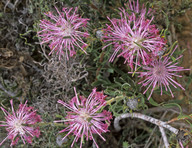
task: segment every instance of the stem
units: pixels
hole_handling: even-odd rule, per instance
[[[119,126],[119,121],[122,119],[131,117],[133,118],[137,118],[142,119],[146,121],[150,122],[157,125],[158,126],[165,128],[169,130],[175,134],[177,134],[179,130],[169,125],[165,122],[159,120],[149,116],[141,114],[142,113],[125,113],[127,114],[123,114],[115,118],[114,123],[114,129],[115,127],[116,131],[120,131],[121,129],[120,124]]]
[[[104,59],[105,52],[103,50],[100,56],[99,62],[102,63]],[[97,76],[99,75],[101,68],[101,66],[99,66],[96,71],[96,76],[95,81],[97,81]]]
[[[116,96],[115,98],[111,98],[111,99],[107,101],[107,103],[109,106],[112,102],[123,99],[125,97],[123,96]]]
[[[62,124],[51,122],[39,122],[41,123],[37,123],[37,125],[42,126],[48,126],[48,125],[60,127],[58,126],[64,126],[64,124]]]
[[[170,54],[173,49],[177,43],[179,41],[175,41],[172,46],[168,53],[167,53],[161,57],[164,57]]]

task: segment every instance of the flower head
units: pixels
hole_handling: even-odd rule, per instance
[[[112,44],[115,50],[109,61],[112,62],[119,51],[120,51],[118,57],[122,56],[125,58],[125,62],[129,62],[128,63],[132,70],[134,68],[133,64],[135,64],[135,68],[136,70],[139,61],[142,60],[142,64],[147,65],[147,60],[149,59],[149,55],[147,54],[151,53],[155,56],[157,56],[158,51],[163,49],[163,47],[165,43],[164,39],[160,37],[159,32],[159,31],[156,27],[156,26],[151,24],[153,17],[150,20],[145,18],[145,12],[141,13],[138,17],[134,12],[130,16],[122,7],[120,14],[121,18],[119,19],[112,19],[108,18],[112,24],[112,26],[107,25],[107,29],[105,29],[105,33],[104,40],[106,42],[110,42],[110,43],[106,45],[103,49]]]
[[[176,49],[178,47],[176,46],[170,56],[167,56],[157,59],[150,63],[151,64],[142,68],[147,71],[143,72],[135,72],[141,75],[139,77],[143,78],[144,77],[146,78],[142,81],[138,83],[143,85],[141,86],[147,86],[147,88],[144,92],[143,94],[145,94],[150,87],[152,87],[152,89],[148,99],[150,98],[156,86],[160,87],[161,91],[161,96],[163,92],[163,87],[164,85],[166,92],[168,89],[171,94],[173,98],[174,96],[170,87],[170,83],[173,87],[177,88],[177,86],[184,90],[186,90],[176,81],[175,81],[173,77],[182,77],[182,76],[177,74],[178,72],[186,70],[191,70],[189,69],[185,69],[182,67],[177,66],[178,62],[175,62],[182,57],[182,55],[177,58],[173,61],[170,60],[173,53]],[[132,73],[131,71],[130,73]]]
[[[8,133],[7,137],[0,143],[1,146],[5,140],[10,139],[12,140],[11,145],[11,146],[17,144],[20,136],[22,140],[25,145],[25,141],[31,144],[32,142],[32,138],[36,136],[37,137],[39,137],[40,133],[39,129],[40,128],[32,126],[34,125],[38,122],[42,121],[41,120],[40,116],[36,114],[36,110],[33,109],[33,107],[27,107],[27,102],[26,100],[25,104],[20,104],[18,110],[15,111],[13,107],[13,100],[10,101],[11,105],[12,113],[7,112],[2,106],[1,108],[5,115],[5,120],[7,121],[0,121],[1,124],[0,125],[2,127],[6,127],[6,129]]]
[[[60,100],[58,100],[58,104],[59,103],[71,110],[68,114],[67,113],[66,120],[54,121],[57,122],[64,122],[69,125],[68,127],[64,129],[59,132],[60,133],[68,131],[67,135],[62,139],[64,140],[69,134],[73,133],[75,136],[74,140],[71,146],[72,147],[74,143],[74,142],[78,141],[79,137],[81,140],[80,148],[82,147],[82,143],[85,135],[87,141],[89,140],[87,139],[93,140],[96,146],[98,147],[94,139],[93,134],[97,134],[104,140],[105,140],[101,133],[106,132],[108,131],[108,127],[110,123],[110,120],[112,117],[111,113],[105,110],[102,111],[101,108],[102,108],[106,105],[106,101],[105,100],[106,96],[102,94],[104,93],[102,92],[96,92],[96,89],[93,89],[92,93],[90,94],[88,98],[86,98],[82,96],[77,96],[76,89],[75,92],[76,96],[72,98],[72,99],[68,105],[64,102]]]
[[[87,52],[83,49],[88,45],[83,41],[83,39],[81,38],[89,36],[88,32],[84,32],[82,31],[86,26],[88,19],[81,18],[77,13],[76,15],[77,8],[77,6],[75,9],[71,8],[62,8],[63,12],[59,12],[57,8],[56,9],[58,15],[53,15],[52,12],[45,13],[45,15],[49,17],[52,20],[44,20],[46,19],[41,20],[40,27],[42,30],[38,32],[38,36],[42,38],[42,40],[41,44],[45,43],[49,43],[49,46],[51,50],[50,54],[54,51],[56,51],[60,58],[61,55],[66,55],[66,56],[68,60],[68,54],[70,57],[76,54],[76,48],[80,48],[82,50],[86,53]]]

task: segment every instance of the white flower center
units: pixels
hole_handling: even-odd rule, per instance
[[[65,24],[61,26],[61,35],[64,37],[70,37],[72,33],[72,29],[70,24]]]
[[[13,125],[15,129],[15,131],[20,133],[21,135],[25,133],[24,129],[23,131],[22,121],[18,119],[14,121],[14,125]]]
[[[89,115],[86,111],[81,111],[80,116],[81,120],[85,121],[84,122],[89,120],[90,116]]]
[[[138,36],[134,37],[133,37],[132,41],[132,45],[130,47],[135,49],[135,48],[139,49],[141,45],[142,41],[141,42],[142,38]]]

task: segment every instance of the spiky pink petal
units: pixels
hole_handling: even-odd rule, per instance
[[[153,15],[153,11],[154,12],[150,7],[148,10],[148,12],[145,6],[144,5],[143,3],[142,7],[140,7],[139,2],[139,0],[137,0],[137,2],[134,1],[136,0],[129,0],[129,2],[124,4],[127,9],[130,10],[131,10],[131,12],[138,14],[144,14],[149,16]]]

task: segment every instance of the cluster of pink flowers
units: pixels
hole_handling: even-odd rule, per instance
[[[112,113],[103,109],[107,104],[106,100],[105,100],[107,96],[102,93],[104,92],[96,92],[96,88],[93,89],[91,94],[86,98],[83,96],[78,96],[74,87],[75,95],[68,104],[60,100],[57,102],[72,111],[67,112],[66,120],[59,120],[53,122],[65,122],[69,126],[58,133],[68,132],[62,140],[64,140],[68,135],[72,133],[75,137],[71,146],[72,148],[74,144],[80,137],[81,139],[80,148],[81,148],[83,142],[85,136],[87,140],[93,140],[97,148],[99,147],[94,139],[93,134],[98,134],[105,142],[105,138],[101,134],[109,131],[108,128],[110,124],[110,119],[112,119]],[[5,127],[8,133],[6,138],[0,143],[0,147],[7,139],[12,139],[11,146],[12,146],[17,144],[20,137],[25,145],[26,142],[32,144],[32,137],[39,137],[40,133],[39,127],[37,125],[38,122],[41,122],[41,117],[36,112],[33,107],[27,107],[27,100],[24,105],[21,103],[15,112],[13,105],[13,100],[10,101],[12,113],[10,113],[2,107],[1,108],[5,116],[5,121],[0,121],[0,127]]]
[[[170,87],[170,85],[176,88],[179,87],[184,90],[184,88],[173,77],[183,77],[177,73],[188,69],[176,65],[179,63],[177,61],[183,56],[180,56],[173,61],[171,57],[177,48],[177,45],[171,54],[164,55],[158,54],[165,51],[166,40],[160,36],[159,30],[156,25],[152,24],[154,18],[152,9],[149,9],[147,13],[144,4],[141,9],[139,6],[139,0],[135,1],[129,0],[129,2],[126,6],[126,8],[120,8],[119,18],[108,18],[111,24],[104,30],[104,36],[102,36],[103,41],[108,43],[102,48],[105,49],[112,44],[114,52],[108,61],[114,62],[115,57],[123,57],[132,70],[134,69],[136,72],[130,72],[129,73],[141,74],[137,76],[145,79],[139,82],[142,86],[147,87],[143,93],[145,94],[152,87],[148,100],[150,98],[156,86],[160,87],[162,96],[163,93],[163,87],[171,93],[172,97],[174,97],[173,93]],[[97,148],[99,147],[94,138],[93,134],[98,134],[105,142],[105,138],[101,134],[109,131],[108,128],[110,124],[110,119],[112,119],[111,112],[103,109],[107,105],[106,98],[107,96],[102,93],[104,92],[97,92],[95,87],[87,98],[86,97],[78,95],[74,87],[75,95],[68,104],[59,99],[58,102],[70,110],[67,113],[65,120],[58,120],[53,122],[63,122],[69,126],[62,130],[58,133],[69,132],[63,137],[63,141],[68,135],[73,134],[74,138],[71,147],[80,139],[80,148],[81,148],[85,137],[88,142],[89,139],[93,141]],[[77,14],[77,7],[75,8],[63,8],[61,13],[56,7],[57,16],[50,12],[44,14],[50,18],[50,20],[44,19],[40,21],[40,28],[43,29],[38,32],[38,36],[42,39],[41,44],[48,43],[51,50],[50,54],[55,51],[60,56],[64,55],[68,59],[76,54],[77,49],[80,49],[86,53],[85,48],[88,44],[85,43],[83,39],[90,35],[86,30],[87,23],[89,19],[83,18]],[[41,121],[41,117],[36,112],[33,107],[27,107],[27,100],[24,105],[21,103],[16,111],[13,109],[13,100],[10,100],[12,113],[10,113],[2,107],[1,108],[5,116],[5,121],[0,121],[0,126],[5,127],[8,134],[6,138],[0,143],[0,147],[7,139],[11,139],[11,146],[17,144],[20,137],[25,145],[26,142],[32,144],[32,137],[39,137],[40,133],[39,127],[36,124]],[[139,65],[144,70],[138,73],[136,70]]]
[[[140,72],[140,77],[148,77],[143,81],[138,84],[143,83],[143,87],[149,85],[144,93],[144,95],[151,85],[152,89],[148,99],[150,98],[154,89],[156,85],[160,86],[162,95],[162,87],[163,85],[167,91],[168,89],[173,97],[173,94],[169,85],[170,84],[176,88],[175,84],[181,88],[184,89],[180,84],[173,79],[173,76],[180,77],[179,75],[175,74],[180,71],[187,70],[182,67],[176,66],[176,63],[172,64],[168,56],[172,55],[168,55],[162,58],[160,53],[164,53],[165,51],[166,40],[159,35],[159,30],[155,24],[151,24],[154,18],[152,9],[146,9],[144,5],[140,8],[139,4],[139,0],[135,1],[129,0],[129,3],[125,4],[126,8],[119,8],[120,12],[119,14],[120,18],[119,19],[115,18],[112,19],[108,18],[112,25],[107,24],[107,28],[104,31],[103,41],[109,43],[102,48],[105,49],[112,44],[114,52],[108,61],[113,62],[116,56],[118,57],[122,56],[133,71],[133,68],[136,72],[138,66],[141,66],[147,72]],[[47,20],[42,20],[40,24],[42,30],[38,32],[38,36],[42,38],[41,44],[46,43],[50,43],[49,46],[52,50],[50,53],[56,50],[59,55],[66,54],[68,59],[68,50],[70,56],[76,55],[75,47],[81,48],[85,53],[86,51],[82,48],[88,45],[81,38],[90,35],[86,32],[82,32],[78,29],[85,29],[88,19],[83,19],[77,13],[76,15],[77,7],[72,14],[73,9],[63,8],[63,12],[59,12],[56,7],[58,15],[57,17],[50,12],[45,14],[52,19],[52,22]]]
[[[25,145],[26,141],[27,142],[31,144],[32,142],[32,138],[35,137],[39,137],[40,133],[39,129],[40,128],[35,125],[39,122],[41,122],[41,120],[40,116],[36,114],[36,109],[35,111],[33,107],[27,107],[27,102],[26,100],[25,104],[20,104],[18,108],[19,109],[15,111],[13,107],[13,100],[10,101],[12,112],[11,114],[2,107],[1,108],[5,115],[5,120],[7,121],[0,121],[1,124],[0,125],[2,127],[6,127],[6,129],[8,133],[7,137],[0,143],[0,147],[4,142],[4,141],[8,139],[12,140],[11,145],[11,146],[17,144],[17,143],[20,137]]]
[[[89,140],[93,140],[97,148],[98,148],[98,146],[93,136],[93,134],[98,134],[105,142],[105,138],[100,134],[103,133],[108,132],[108,127],[110,124],[110,119],[112,119],[112,117],[111,113],[105,110],[101,109],[106,106],[106,103],[105,98],[108,97],[104,95],[103,92],[96,92],[96,89],[93,89],[92,93],[86,98],[83,96],[78,96],[74,87],[75,93],[75,98],[74,96],[68,104],[60,100],[57,102],[63,105],[63,106],[67,108],[72,111],[67,113],[66,120],[59,120],[54,122],[64,122],[69,125],[68,127],[64,129],[59,132],[60,133],[68,131],[67,135],[61,140],[64,140],[69,134],[74,133],[75,137],[71,146],[72,148],[74,144],[74,142],[77,142],[79,138],[81,138],[80,147],[81,148],[84,137],[86,137],[86,140],[91,139]]]
[[[71,57],[76,54],[76,51],[79,47],[83,52],[87,53],[84,49],[87,45],[83,40],[82,38],[89,36],[88,32],[84,31],[86,27],[88,19],[81,18],[76,12],[77,12],[77,6],[75,9],[71,8],[63,8],[63,12],[58,11],[57,7],[56,10],[58,14],[59,15],[55,15],[51,12],[45,13],[45,15],[49,17],[51,21],[45,19],[41,20],[40,27],[42,30],[38,32],[38,36],[42,38],[42,40],[41,44],[48,43],[51,50],[50,54],[55,51],[56,51],[60,58],[61,55],[65,55],[67,59],[69,59],[68,55]]]
[[[109,42],[103,49],[109,46],[109,45],[113,45],[114,52],[108,61],[112,62],[118,53],[118,57],[123,57],[132,70],[137,71],[137,67],[138,65],[143,68],[144,72],[128,72],[131,73],[139,73],[141,78],[146,78],[142,81],[138,83],[148,87],[146,89],[144,92],[144,95],[148,89],[152,87],[150,94],[148,97],[149,100],[156,86],[160,87],[161,91],[161,96],[163,92],[163,85],[166,91],[169,90],[173,98],[174,96],[170,88],[170,84],[177,89],[177,85],[184,90],[184,88],[172,77],[181,77],[183,76],[176,74],[181,71],[188,70],[181,67],[177,66],[178,62],[175,62],[183,56],[178,57],[174,62],[170,58],[174,52],[178,48],[175,47],[174,51],[169,55],[162,57],[162,53],[166,52],[165,51],[166,40],[160,36],[159,31],[156,25],[152,24],[154,17],[150,8],[147,13],[145,7],[139,8],[139,0],[135,4],[135,1],[130,0],[128,4],[126,5],[127,9],[121,8],[120,11],[120,19],[113,18],[113,19],[108,18],[112,25],[107,24],[107,28],[105,30],[104,42]],[[147,19],[146,16],[151,17],[151,19]]]

